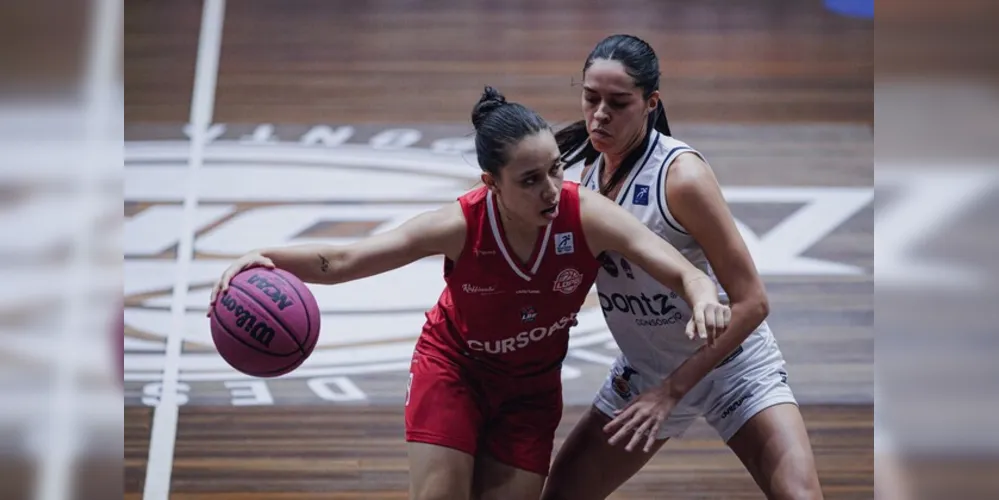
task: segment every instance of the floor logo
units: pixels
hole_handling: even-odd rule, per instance
[[[252,249],[267,246],[307,243],[343,244],[396,227],[416,215],[453,201],[478,181],[479,171],[474,165],[474,143],[460,127],[423,130],[314,126],[230,126],[215,124],[209,129],[193,226],[185,229],[183,212],[189,145],[182,127],[133,126],[126,144],[124,264],[126,305],[125,381],[158,382],[165,364],[165,341],[171,329],[172,290],[176,277],[176,253],[182,230],[195,230],[194,257],[187,271],[186,315],[181,332],[184,350],[179,361],[181,382],[244,380],[215,353],[206,313],[211,285],[233,259]],[[340,285],[310,287],[322,310],[322,331],[314,353],[298,370],[282,378],[304,378],[367,373],[408,371],[414,345],[425,320],[425,311],[435,303],[444,287],[442,257],[424,259],[379,276]],[[593,345],[606,343],[610,338],[597,307],[581,310],[580,325],[572,329],[574,343]],[[524,310],[521,319],[533,322],[535,312]]]
[[[125,151],[124,213],[125,381],[158,382],[165,366],[165,341],[171,328],[172,293],[177,271],[176,254],[182,231],[195,231],[194,258],[187,268],[186,314],[180,329],[183,353],[179,361],[181,382],[244,380],[216,354],[205,314],[211,286],[233,259],[254,248],[290,244],[319,243],[346,244],[399,226],[418,214],[452,202],[478,182],[473,140],[462,126],[421,129],[386,129],[375,126],[233,126],[216,124],[209,127],[192,227],[183,226],[189,142],[182,127],[130,125]],[[285,378],[325,377],[382,372],[407,373],[414,345],[425,320],[425,312],[437,300],[444,286],[442,258],[434,256],[378,276],[336,286],[309,286],[321,307],[323,327],[315,352],[300,368]],[[723,189],[729,202],[796,204],[801,206],[760,236],[737,219],[736,223],[762,275],[861,275],[868,272],[857,266],[803,256],[814,245],[870,203],[874,191],[868,188],[735,187]],[[598,301],[594,296],[571,330],[573,348],[606,344],[610,340]],[[552,285],[555,290],[572,293],[582,278],[569,271]],[[555,242],[565,251],[575,250],[571,238]],[[566,180],[577,181],[578,168],[567,171]]]

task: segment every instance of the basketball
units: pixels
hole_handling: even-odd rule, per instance
[[[320,315],[317,301],[303,282],[290,273],[279,269],[253,268],[240,273],[233,278],[227,291],[219,296],[214,305],[210,321],[212,338],[221,357],[233,368],[245,374],[257,377],[277,377],[295,370],[310,356],[317,342],[320,329]]]

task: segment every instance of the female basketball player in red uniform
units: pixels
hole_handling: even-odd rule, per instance
[[[766,292],[751,257],[739,233],[712,170],[696,151],[671,137],[659,91],[660,72],[657,57],[649,44],[633,36],[614,35],[600,42],[586,59],[583,71],[582,109],[585,119],[558,132],[557,137],[567,165],[584,163],[581,191],[594,190],[614,199],[701,269],[715,277],[731,306],[731,324],[714,342],[690,342],[670,323],[637,321],[624,309],[605,307],[605,317],[622,353],[595,399],[593,408],[578,423],[556,457],[542,498],[582,500],[605,498],[642,468],[669,438],[679,436],[697,418],[704,416],[737,455],[769,499],[822,499],[812,451],[801,415],[787,384],[783,358],[764,320],[768,313]],[[619,272],[612,259],[598,278],[596,287],[604,295],[658,296],[668,292],[636,271]]]
[[[411,478],[410,495],[414,499],[538,498],[549,466],[554,436],[562,411],[560,366],[568,347],[568,331],[591,286],[599,265],[596,256],[606,250],[618,251],[679,292],[697,312],[688,329],[691,336],[713,337],[726,328],[730,310],[719,303],[714,283],[625,211],[600,196],[580,191],[576,183],[564,183],[558,147],[551,129],[538,114],[488,88],[472,114],[483,187],[468,192],[455,203],[416,217],[395,229],[346,246],[308,245],[253,251],[227,268],[212,294],[212,302],[226,291],[230,280],[242,270],[256,266],[279,267],[310,283],[335,284],[387,272],[428,256],[444,254],[446,286],[435,307],[430,310],[412,360],[405,414]]]

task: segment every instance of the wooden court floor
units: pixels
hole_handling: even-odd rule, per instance
[[[391,0],[361,2],[313,0],[239,0],[227,4],[213,121],[224,123],[468,123],[471,109],[487,83],[531,106],[552,123],[579,119],[579,79],[584,59],[598,40],[612,33],[627,32],[648,40],[660,57],[663,99],[674,122],[778,123],[799,122],[873,123],[874,24],[826,13],[820,0],[767,0],[749,3],[714,1],[688,2],[681,0],[622,0],[610,3],[597,0],[496,1],[484,0],[411,2]],[[201,7],[198,0],[135,0],[128,2],[125,21],[125,122],[186,123],[189,117]]]
[[[308,406],[263,408],[194,407],[182,408],[175,449],[171,498],[181,500],[345,499],[349,498],[406,499],[408,479],[402,408],[389,406],[341,408]],[[682,440],[667,444],[662,451],[612,498],[619,499],[710,498],[723,499],[755,499],[763,497],[736,457],[702,421]],[[826,499],[868,499],[873,497],[873,408],[860,406],[808,406],[803,409]],[[125,414],[125,499],[141,499],[152,413],[149,408],[129,407]],[[556,450],[586,407],[568,407],[557,435]]]
[[[868,128],[873,121],[873,24],[824,13],[819,1],[773,0],[752,3],[631,0],[609,3],[594,0],[425,2],[418,7],[407,1],[239,0],[227,4],[213,121],[222,123],[331,124],[467,124],[469,112],[484,84],[493,85],[559,124],[579,117],[578,79],[583,60],[596,41],[610,33],[630,32],[648,39],[661,55],[664,99],[675,130],[712,123],[778,126],[747,138],[711,137],[733,159],[719,173],[744,185],[786,184],[870,186],[873,166],[852,159],[870,153],[873,139],[853,137],[831,149],[853,148],[850,162],[833,155],[801,153],[801,145],[781,140],[780,127],[829,123]],[[170,499],[212,499],[405,498],[408,481],[401,406],[310,406],[260,408],[193,406],[180,408]],[[837,281],[787,277],[768,284],[789,325],[786,336],[807,330],[813,335],[788,341],[795,360],[820,390],[818,401],[803,408],[827,499],[873,498],[873,405],[821,404],[824,390],[832,401],[841,387],[869,384],[873,357],[873,276]],[[184,124],[189,118],[202,2],[192,0],[127,2],[125,22],[125,128],[140,124]],[[701,421],[683,441],[670,444],[613,498],[763,498],[735,457]],[[125,407],[124,498],[141,499],[148,453],[152,408]],[[872,227],[861,219],[824,246],[827,254],[869,269],[873,266]],[[558,434],[557,447],[585,407],[568,406]],[[779,153],[794,150],[794,162]]]

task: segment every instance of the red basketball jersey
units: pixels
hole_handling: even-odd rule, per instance
[[[531,257],[526,263],[519,259],[507,243],[500,218],[498,203],[493,194],[485,186],[459,197],[467,225],[467,235],[462,253],[456,261],[445,260],[445,288],[438,302],[427,314],[428,321],[416,347],[422,352],[439,352],[459,361],[471,361],[470,369],[481,368],[511,376],[526,376],[557,368],[567,352],[569,329],[595,280],[599,265],[586,243],[580,220],[578,184],[566,181],[562,186],[557,218],[541,229]]]

